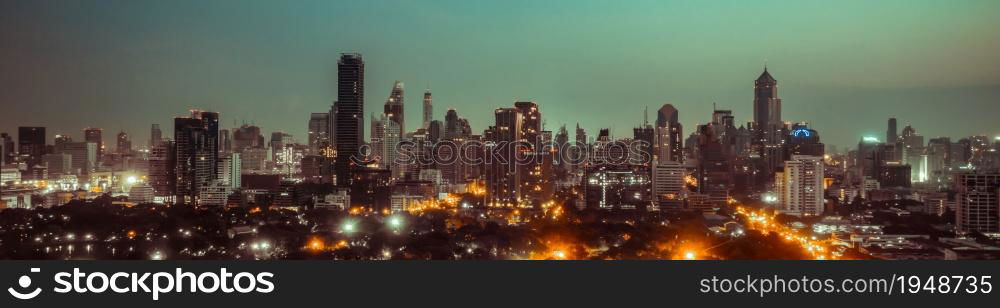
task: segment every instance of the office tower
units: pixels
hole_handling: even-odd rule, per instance
[[[446,114],[445,119],[445,129],[444,138],[449,140],[461,137],[462,130],[459,116],[457,114],[456,110],[452,109],[449,109]]]
[[[42,159],[47,169],[51,179],[59,175],[68,175],[73,174],[72,163],[72,155],[66,153],[60,152],[58,153],[44,154]]]
[[[401,129],[401,130],[405,136],[404,109],[404,87],[403,83],[397,80],[394,84],[389,96],[384,106],[384,113],[388,120],[395,122]]]
[[[384,164],[385,163],[383,149],[383,143],[385,136],[385,126],[383,122],[385,115],[381,114],[377,118],[373,112],[370,117],[370,138],[369,142],[370,150],[374,161],[372,162],[379,168],[386,168]]]
[[[259,127],[250,125],[243,125],[236,129],[233,134],[233,151],[242,153],[244,149],[251,148],[265,148],[264,138]]]
[[[232,135],[229,129],[219,129],[219,149],[220,153],[233,153],[233,148]]]
[[[271,161],[278,162],[278,156],[284,151],[285,147],[294,143],[292,139],[293,136],[284,132],[272,132],[271,139],[269,145],[271,149]]]
[[[149,162],[149,173],[148,182],[153,189],[156,197],[168,202],[174,198],[176,186],[176,175],[175,171],[176,159],[176,153],[174,141],[161,139],[159,143],[152,146],[150,151]]]
[[[929,179],[929,166],[927,166],[927,150],[924,144],[924,140],[923,136],[919,135],[911,125],[906,125],[897,139],[897,145],[901,147],[901,163],[911,166],[911,172],[910,179],[914,182],[927,182]]]
[[[162,132],[159,124],[152,124],[151,126],[150,135],[149,146],[152,147],[159,145],[162,140]]]
[[[784,170],[776,173],[776,189],[779,196],[779,206],[778,211],[785,214],[797,216],[815,216],[822,215],[824,208],[824,179],[823,156],[795,155],[789,161],[784,162]]]
[[[218,126],[219,114],[212,112],[204,112],[195,110],[190,117],[181,117],[175,118],[175,130],[174,135],[175,141],[176,202],[187,204],[198,204],[198,196],[204,186],[209,184],[216,180],[218,175],[219,152],[218,137]]]
[[[889,143],[895,143],[898,139],[897,119],[895,118],[889,118],[888,121],[888,128],[886,136],[886,142]]]
[[[230,192],[238,190],[242,187],[241,179],[242,169],[241,158],[240,153],[230,153],[221,157],[219,164],[219,173],[218,178],[224,186],[226,186]]]
[[[423,105],[423,128],[429,129],[430,125],[433,120],[432,92],[428,89],[424,92]]]
[[[380,121],[382,138],[380,143],[381,165],[384,169],[389,169],[393,179],[398,180],[403,178],[405,170],[397,159],[397,146],[402,139],[402,130],[398,123],[389,119],[387,116],[383,116]]]
[[[46,127],[18,127],[18,151],[19,155],[28,157],[27,163],[29,168],[33,168],[35,166],[40,164],[42,156],[45,152],[46,140]]]
[[[521,187],[521,177],[516,164],[516,147],[513,143],[522,139],[522,116],[517,108],[501,108],[495,110],[495,126],[491,127],[488,133],[489,137],[486,147],[486,166],[486,205],[493,207],[511,207],[520,205]]]
[[[0,145],[2,145],[2,150],[0,150],[0,166],[7,164],[12,164],[14,161],[14,156],[15,150],[13,138],[7,133],[2,133],[0,136]]]
[[[127,155],[131,154],[132,147],[131,144],[131,140],[129,136],[126,132],[122,131],[116,136],[116,153],[122,155]]]
[[[71,155],[71,168],[72,172],[83,177],[83,181],[94,171],[97,165],[97,144],[92,142],[67,142],[64,143],[60,152]]]
[[[724,205],[728,200],[733,183],[733,173],[732,171],[733,157],[727,154],[720,139],[714,135],[714,131],[709,125],[699,126],[697,153],[697,159],[698,163],[697,168],[698,192],[708,196],[709,202],[717,207]]]
[[[312,154],[319,154],[319,149],[329,145],[329,141],[328,130],[330,115],[329,113],[312,113],[308,125],[308,145]]]
[[[265,164],[267,153],[267,149],[260,147],[249,147],[240,152],[241,156],[242,172],[249,173],[253,173],[263,171],[265,168]]]
[[[684,201],[685,168],[679,161],[663,161],[653,167],[652,192],[654,204],[658,206],[661,210],[682,210]]]
[[[337,154],[335,166],[336,183],[340,186],[350,185],[351,171],[355,164],[354,159],[360,156],[359,147],[363,143],[364,131],[364,62],[360,54],[352,53],[344,53],[338,62],[338,98],[334,105],[335,112],[334,125],[334,138]]]
[[[754,116],[754,126],[757,131],[756,143],[773,143],[776,132],[782,124],[781,115],[781,100],[778,95],[777,81],[770,75],[766,67],[763,72],[755,81],[754,88],[754,100],[753,104]]]
[[[967,233],[971,232],[990,233],[1000,232],[1000,173],[993,171],[973,171],[969,172],[961,172],[954,175],[954,189],[957,193],[955,198],[957,202],[956,213],[956,224],[959,232]]]
[[[55,135],[54,140],[53,153],[60,153],[64,151],[65,147],[66,143],[67,144],[74,141],[69,136],[63,135]]]
[[[428,139],[432,142],[438,142],[443,138],[444,134],[444,126],[441,121],[437,120],[432,120],[428,123],[427,132],[429,137]]]
[[[633,129],[633,142],[630,148],[635,151],[629,151],[630,162],[631,164],[651,166],[654,156],[653,150],[656,136],[654,127],[647,124]]]
[[[678,118],[679,111],[671,104],[664,104],[658,111],[654,129],[655,133],[653,152],[655,161],[660,162],[666,162],[670,161],[679,162],[683,161],[683,138],[682,136],[683,130]]]
[[[521,116],[521,136],[520,140],[526,142],[521,152],[525,158],[523,162],[517,164],[520,176],[521,191],[524,195],[522,199],[537,206],[549,200],[554,192],[554,184],[551,179],[552,159],[552,152],[545,150],[545,145],[551,142],[551,133],[543,130],[542,116],[538,105],[531,101],[515,102],[514,107]]]
[[[103,130],[99,128],[86,128],[84,131],[84,141],[89,142],[95,143],[97,146],[97,161],[100,162],[103,156],[104,152],[103,134]]]

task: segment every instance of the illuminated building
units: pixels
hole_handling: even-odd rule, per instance
[[[487,191],[486,204],[493,206],[515,206],[520,204],[521,194],[521,174],[516,162],[516,142],[522,139],[522,119],[520,111],[515,108],[501,108],[495,110],[495,125],[488,129],[486,149],[486,181]]]
[[[685,193],[685,183],[684,179],[685,175],[685,168],[680,162],[672,161],[667,161],[660,163],[652,168],[652,189],[653,201],[659,206],[660,210],[679,210],[683,208]]]
[[[639,168],[633,168],[621,165],[606,165],[587,168],[582,184],[585,195],[586,207],[598,209],[634,209],[647,210],[651,202],[652,191],[649,173]]]
[[[352,177],[351,169],[357,166],[355,159],[360,156],[360,147],[363,143],[364,133],[364,62],[361,55],[356,53],[344,53],[338,62],[337,100],[334,104],[334,113],[333,126],[335,147],[337,151],[335,163],[335,183],[339,186],[349,186]]]
[[[400,129],[400,134],[401,136],[405,135],[406,129],[404,119],[405,119],[404,104],[404,87],[403,83],[397,80],[395,82],[388,98],[384,105],[384,114],[388,120],[394,122]]]
[[[190,117],[181,117],[175,118],[174,148],[175,152],[175,170],[176,179],[175,185],[176,202],[190,204],[197,204],[198,196],[202,186],[212,184],[218,177],[219,148],[218,141],[218,129],[219,113],[205,112],[195,110]]]
[[[310,154],[318,154],[320,148],[327,146],[330,142],[328,132],[329,121],[330,117],[329,113],[312,113],[308,125],[308,145],[310,150]]]
[[[655,154],[655,160],[659,162],[665,162],[670,161],[679,162],[683,162],[683,130],[682,126],[678,120],[678,111],[672,104],[665,104],[657,111],[657,119],[655,123],[655,145],[653,151]]]
[[[96,143],[90,142],[69,142],[62,144],[60,153],[70,154],[71,158],[71,169],[74,174],[82,176],[86,180],[87,176],[93,172],[97,165],[97,151],[98,147]]]
[[[249,125],[242,125],[233,132],[233,146],[232,150],[235,152],[242,152],[246,149],[251,148],[264,148],[264,138],[261,134],[260,127]]]
[[[233,191],[240,189],[242,185],[241,184],[242,162],[240,153],[230,153],[221,157],[219,163],[219,174],[218,178],[222,184],[226,186]]]
[[[794,155],[790,160],[785,162],[783,171],[777,172],[775,181],[779,202],[778,211],[785,214],[797,216],[812,216],[821,215],[824,210],[824,193],[823,180],[824,172],[822,156]]]
[[[1000,232],[1000,173],[995,172],[962,172],[955,175],[954,182],[954,189],[957,193],[956,225],[959,232],[972,232],[991,233]]]
[[[131,187],[128,192],[128,201],[138,204],[149,203],[153,203],[155,199],[155,192],[152,186],[146,183],[141,183]]]

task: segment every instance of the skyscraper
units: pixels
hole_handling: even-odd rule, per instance
[[[104,153],[103,134],[103,130],[100,128],[86,128],[84,131],[84,142],[91,142],[97,144],[97,159],[99,163],[102,158]]]
[[[191,117],[181,117],[175,118],[175,146],[176,202],[190,204],[197,204],[197,199],[202,187],[217,179],[219,158],[218,133],[218,126],[219,114],[212,112],[192,111]]]
[[[655,131],[654,146],[653,150],[654,158],[657,162],[669,162],[667,161],[679,162],[683,160],[683,136],[682,138],[683,128],[679,121],[678,110],[671,104],[664,104],[658,111],[654,129]]]
[[[312,113],[308,125],[308,145],[312,154],[317,154],[320,148],[325,147],[329,145],[329,139],[327,131],[329,124],[329,113]]]
[[[243,125],[235,130],[233,133],[234,144],[233,142],[233,152],[242,152],[248,148],[264,148],[264,138],[259,127],[250,125]]]
[[[354,163],[353,158],[360,155],[359,150],[364,138],[364,62],[361,55],[356,53],[344,53],[338,63],[338,98],[334,105],[335,115],[334,121],[335,131],[334,136],[337,154],[335,165],[335,173],[338,186],[350,185],[351,170]]]
[[[423,128],[429,129],[431,121],[433,121],[433,119],[432,92],[428,89],[424,92],[423,107]]]
[[[127,155],[131,154],[132,147],[131,140],[129,136],[125,131],[121,131],[116,137],[116,153],[122,155]]]
[[[888,121],[888,126],[886,138],[886,142],[889,143],[894,143],[896,142],[898,138],[897,119],[895,118],[889,118]]]
[[[7,133],[2,133],[0,136],[0,145],[2,145],[2,149],[0,149],[0,166],[13,163],[14,155],[15,151],[13,138]]]
[[[397,80],[394,84],[389,96],[384,106],[384,113],[389,121],[395,122],[400,128],[404,136],[406,131],[404,123],[404,87],[403,83]]]
[[[488,134],[490,138],[486,146],[487,155],[486,186],[486,205],[497,207],[511,207],[519,205],[521,194],[521,178],[519,170],[515,162],[517,150],[514,142],[522,139],[522,116],[517,108],[501,108],[495,110],[495,126],[491,127]]]
[[[41,163],[42,156],[45,152],[46,138],[46,127],[19,127],[18,132],[18,153],[23,156],[24,155],[28,155],[28,166],[33,167]]]
[[[778,95],[777,81],[770,75],[766,67],[763,72],[755,81],[754,88],[754,100],[753,104],[754,116],[754,125],[757,132],[757,142],[763,141],[768,142],[777,142],[774,138],[776,132],[782,124],[781,115],[781,100]]]

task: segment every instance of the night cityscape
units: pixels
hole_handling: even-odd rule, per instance
[[[607,91],[600,101],[532,98],[537,87],[565,90],[583,71],[565,71],[558,77],[534,77],[566,65],[591,66],[573,56],[526,58],[536,66],[518,66],[523,76],[464,63],[479,74],[505,76],[442,76],[405,79],[420,74],[398,64],[409,59],[407,47],[348,38],[337,48],[320,49],[322,62],[292,67],[331,78],[291,84],[292,91],[324,91],[328,96],[318,101],[295,99],[228,105],[201,102],[170,94],[178,84],[213,84],[219,75],[180,74],[170,89],[150,90],[154,77],[98,77],[119,68],[104,68],[91,76],[43,77],[61,74],[56,65],[35,70],[28,65],[121,40],[94,34],[95,45],[75,46],[46,31],[67,31],[74,26],[55,21],[76,13],[61,12],[40,21],[26,21],[46,10],[20,1],[0,7],[23,18],[1,23],[0,41],[17,48],[0,52],[0,81],[18,80],[17,87],[0,98],[0,259],[105,260],[753,260],[1000,260],[1000,127],[995,119],[1000,105],[997,23],[988,13],[962,15],[978,27],[950,29],[984,45],[954,45],[988,54],[973,66],[954,65],[944,78],[957,86],[987,86],[976,94],[914,95],[936,100],[933,110],[903,98],[839,105],[826,102],[855,100],[869,90],[811,93],[810,83],[856,78],[851,72],[912,68],[907,62],[859,48],[866,60],[859,69],[813,69],[795,55],[751,48],[743,58],[728,52],[725,60],[690,57],[664,73],[680,79],[706,65],[717,80],[739,80],[739,85],[695,79],[739,94],[689,100],[634,77],[654,99],[604,100],[624,91],[617,81],[628,74],[592,72],[601,82],[580,87],[580,91]],[[73,101],[72,95],[104,97],[101,88],[58,87],[77,82],[135,89],[140,101],[129,99],[114,108]],[[462,80],[479,78],[486,84],[509,83],[527,88],[526,93],[484,93],[481,101],[458,102],[456,97],[477,97],[476,89]],[[87,26],[126,32],[122,24],[156,28],[134,18],[87,22]],[[625,56],[596,66],[660,66],[647,59]],[[263,59],[241,58],[240,66],[283,66],[282,56]],[[508,63],[504,54],[482,53],[477,61]],[[922,61],[956,56],[917,51],[912,55]],[[76,61],[106,61],[115,54],[107,55],[81,54]],[[141,96],[177,98],[175,103],[143,103]],[[154,63],[169,56],[151,51],[148,59],[128,63]],[[625,36],[619,49],[646,48]],[[522,56],[538,41],[510,47]],[[900,78],[901,87],[928,88],[911,79]],[[155,47],[183,54],[196,46]],[[448,62],[448,53],[418,61]],[[911,75],[934,74],[937,63]],[[404,30],[407,24],[389,24],[384,31]],[[954,75],[979,82],[971,85],[955,81]],[[714,91],[700,86],[685,86],[685,91]],[[180,41],[188,32],[170,28]],[[896,69],[870,63],[895,62]],[[276,84],[289,72],[273,75]],[[226,96],[221,90],[207,101]],[[50,30],[31,26],[50,23]],[[297,32],[293,25],[278,32]]]

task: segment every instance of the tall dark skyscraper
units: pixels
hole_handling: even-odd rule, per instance
[[[126,132],[122,131],[116,136],[116,147],[115,151],[117,154],[126,155],[131,154],[132,149],[132,145],[130,136]]]
[[[755,128],[758,132],[757,143],[763,139],[772,142],[777,142],[774,137],[776,132],[782,124],[781,115],[781,100],[778,95],[777,81],[768,73],[766,66],[764,71],[756,80],[754,86],[754,120]]]
[[[895,143],[898,139],[897,118],[888,118],[888,126],[886,138],[886,143],[891,144]]]
[[[433,118],[432,93],[428,88],[424,93],[423,104],[423,128],[428,129]]]
[[[515,164],[517,149],[513,143],[522,139],[522,116],[518,108],[502,108],[495,111],[495,126],[491,127],[487,135],[492,143],[487,145],[487,153],[495,153],[499,157],[503,157],[503,161],[496,159],[487,160],[486,179],[486,202],[489,206],[504,207],[513,207],[519,205],[521,197],[521,169]]]
[[[18,127],[18,153],[21,155],[27,155],[29,168],[41,163],[42,155],[44,155],[46,143],[46,127]]]
[[[219,158],[218,129],[219,113],[194,111],[190,117],[181,117],[175,118],[175,146],[176,202],[196,205],[201,188],[217,178],[217,169]]]
[[[98,128],[86,128],[84,131],[84,141],[93,143],[97,144],[97,160],[100,162],[103,156],[104,150],[103,137],[103,133],[102,129]]]
[[[0,136],[0,144],[2,144],[2,150],[0,150],[0,165],[13,163],[14,155],[15,152],[14,147],[14,143],[13,139],[10,135],[6,133],[2,133]]]
[[[335,171],[338,186],[350,185],[351,168],[354,163],[352,157],[360,154],[359,149],[363,142],[364,130],[364,62],[361,55],[356,53],[344,53],[338,62],[338,98],[334,105],[334,137],[337,154],[335,165]]]
[[[400,135],[404,136],[406,132],[404,124],[404,87],[403,83],[397,80],[394,84],[389,96],[384,106],[384,113],[387,119],[394,122],[400,129]]]

